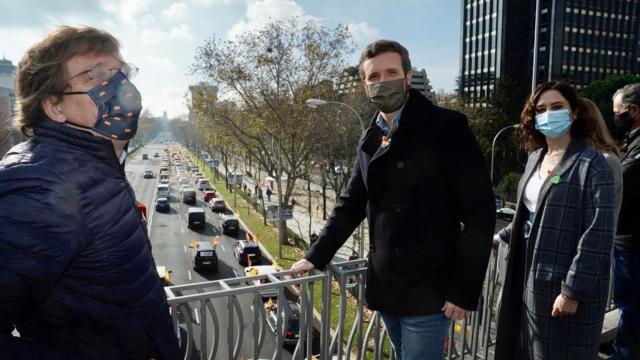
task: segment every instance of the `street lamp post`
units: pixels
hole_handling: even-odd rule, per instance
[[[509,129],[514,128],[518,128],[522,125],[518,124],[514,124],[516,125],[510,125],[500,130],[495,136],[492,143],[491,154],[491,159],[490,176],[491,182],[493,186],[494,176],[494,165],[495,149],[495,145],[498,138],[500,134]]]
[[[341,102],[324,100],[320,99],[312,99],[314,98],[306,100],[307,107],[308,106],[315,109],[317,107],[329,104],[333,104],[340,105],[346,107],[352,111],[357,117],[359,121],[361,127],[362,133],[365,130],[364,123],[361,117],[357,111],[351,106],[345,103]]]
[[[320,106],[330,104],[334,104],[346,107],[353,112],[356,116],[360,124],[361,128],[361,132],[365,131],[364,123],[359,113],[351,106],[345,103],[336,101],[331,101],[320,99],[313,98],[306,100],[306,105],[314,109]],[[359,250],[358,254],[360,258],[364,258],[364,220],[360,226],[359,246]]]

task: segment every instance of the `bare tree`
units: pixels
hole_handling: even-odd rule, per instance
[[[321,85],[335,79],[344,66],[344,55],[353,51],[349,29],[341,24],[330,29],[311,20],[304,22],[297,18],[288,21],[272,21],[262,29],[247,32],[230,41],[210,39],[197,50],[192,71],[205,77],[211,83],[220,85],[221,89],[238,99],[239,107],[235,109],[215,108],[213,117],[225,123],[248,154],[276,180],[279,208],[283,209],[288,203],[296,180],[304,174],[306,165],[318,138],[332,129],[331,125],[305,106],[305,101],[309,98],[318,96],[318,92],[330,87]],[[287,242],[286,222],[281,216],[278,224],[280,244]]]

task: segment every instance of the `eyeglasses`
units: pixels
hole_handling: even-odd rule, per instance
[[[121,70],[129,80],[133,79],[137,75],[139,71],[138,67],[132,64],[128,63],[123,63],[120,68],[108,68],[104,63],[100,63],[95,66],[89,69],[83,71],[67,79],[67,82],[75,78],[79,77],[83,77],[82,81],[86,82],[94,80],[101,81],[105,81],[110,79],[115,71]]]

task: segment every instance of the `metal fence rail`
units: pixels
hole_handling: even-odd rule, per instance
[[[283,343],[289,314],[286,306],[278,306],[273,351],[267,350],[265,344],[267,337],[267,317],[261,291],[277,289],[277,304],[286,304],[286,292],[294,295],[300,307],[299,324],[300,334],[291,357],[295,359],[394,359],[389,339],[378,313],[366,310],[364,299],[366,280],[366,259],[330,264],[327,272],[314,271],[305,277],[294,277],[289,271],[167,287],[166,291],[174,325],[185,359],[280,359],[284,356]],[[445,345],[445,359],[493,359],[493,348],[495,344],[497,300],[499,296],[500,286],[498,282],[498,252],[493,249],[478,308],[468,319],[452,323]],[[332,289],[339,292],[339,303],[337,309],[337,323],[333,329],[329,326],[332,313]],[[319,312],[313,309],[313,300],[318,287],[321,293],[322,305]],[[355,308],[354,321],[349,329],[347,322],[347,314]],[[615,309],[610,302],[606,310]],[[258,283],[267,279],[269,283]]]

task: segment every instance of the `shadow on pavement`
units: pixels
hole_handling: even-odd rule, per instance
[[[207,221],[204,228],[191,228],[190,230],[195,233],[205,236],[212,236],[221,235],[221,234],[220,230],[213,225],[208,222]]]
[[[204,278],[210,281],[229,278],[234,278],[235,274],[233,270],[233,266],[231,266],[219,259],[218,265],[216,270],[210,269],[212,270],[200,270],[194,271]]]

